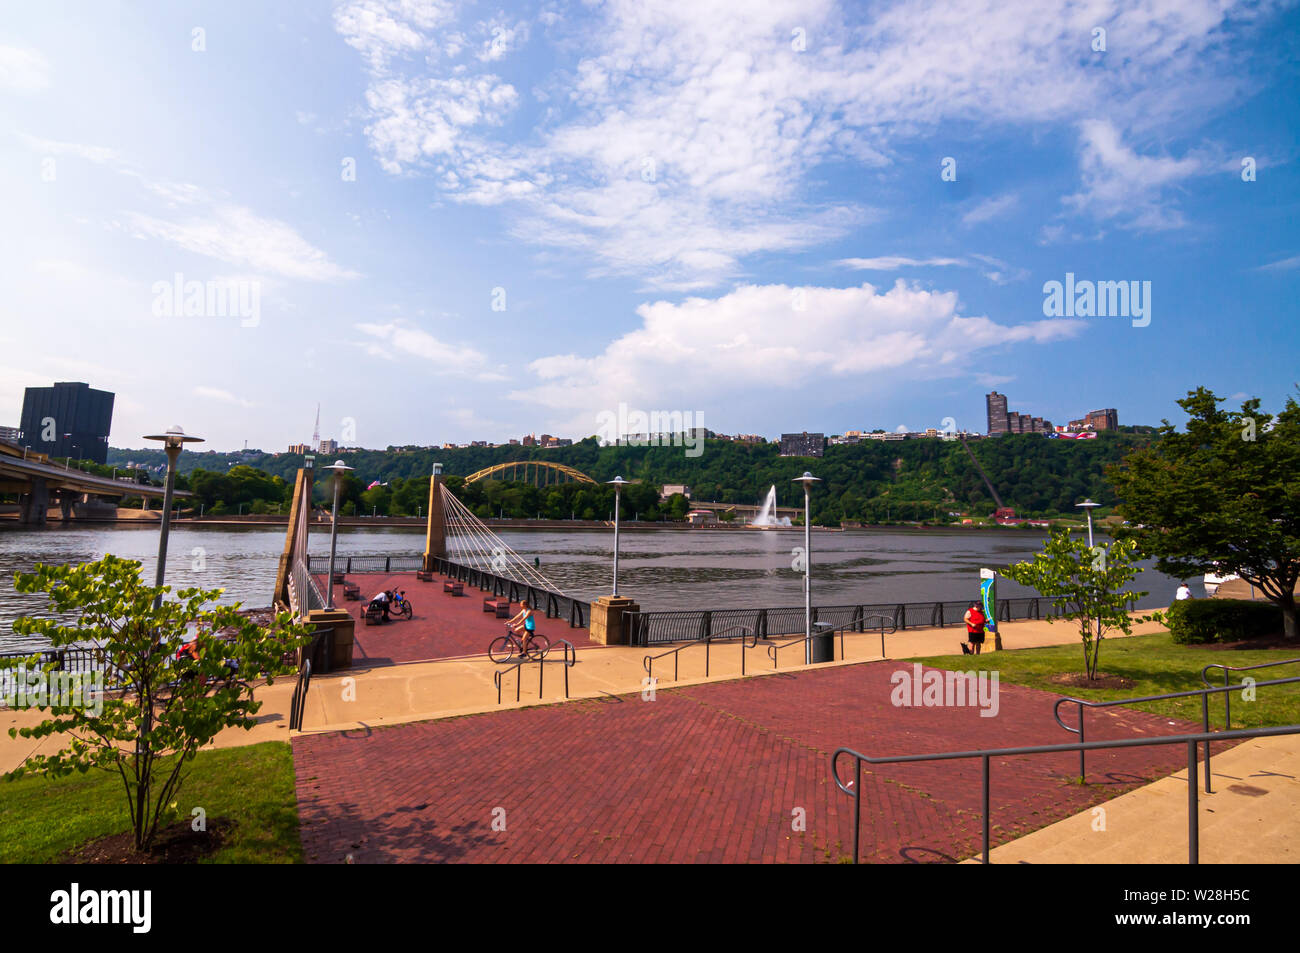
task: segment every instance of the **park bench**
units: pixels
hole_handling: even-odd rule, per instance
[[[344,572],[336,571],[333,575],[333,583],[338,584],[342,584],[346,582],[345,574]]]
[[[506,599],[500,599],[490,597],[483,599],[483,612],[495,612],[496,618],[508,618],[510,614],[510,610],[511,602]]]
[[[365,624],[368,626],[376,624],[382,624],[383,620],[383,611],[380,605],[372,601],[366,607],[364,613]]]
[[[355,601],[360,599],[360,588],[359,584],[352,582],[344,582],[343,589],[345,600],[351,600]]]
[[[458,581],[446,580],[443,587],[444,593],[450,593],[454,596],[464,596],[464,584]]]
[[[417,580],[423,582],[433,582],[433,573],[429,571],[420,570],[416,572]]]

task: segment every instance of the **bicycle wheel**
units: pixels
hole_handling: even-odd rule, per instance
[[[408,620],[412,618],[413,614],[413,610],[409,601],[404,601],[402,605],[402,615]]]
[[[506,662],[513,658],[517,643],[510,636],[499,636],[491,642],[488,651],[489,656],[492,661],[499,664]]]
[[[534,633],[528,643],[528,657],[535,661],[541,660],[547,653],[549,649],[549,640],[544,636],[539,633]]]

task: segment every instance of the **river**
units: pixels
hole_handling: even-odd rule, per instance
[[[978,594],[980,567],[1000,567],[1030,557],[1042,547],[1042,531],[1002,530],[879,529],[813,533],[813,603],[819,605],[968,599]],[[802,531],[664,530],[626,532],[620,535],[620,591],[648,609],[802,605],[802,575],[792,569],[792,548],[803,545]],[[37,529],[0,525],[0,652],[37,647],[13,634],[12,621],[21,614],[43,614],[45,597],[20,594],[14,588],[14,571],[29,571],[37,563],[91,562],[107,553],[141,561],[146,580],[153,578],[158,536],[157,527],[110,524],[51,524]],[[222,600],[251,606],[269,605],[284,537],[284,527],[216,527],[174,525],[169,542],[167,582],[175,587],[224,588]],[[610,591],[612,531],[500,531],[500,538],[523,557],[540,559],[541,571],[562,590],[588,598]],[[341,527],[337,551],[343,555],[413,555],[423,551],[423,531],[408,527]],[[1140,607],[1166,606],[1171,602],[1178,581],[1150,570],[1139,577],[1136,586],[1150,591]],[[315,532],[309,541],[312,554],[328,554],[328,532]],[[1004,578],[998,582],[1000,597],[1034,594]],[[1195,596],[1203,595],[1199,580],[1192,586]]]

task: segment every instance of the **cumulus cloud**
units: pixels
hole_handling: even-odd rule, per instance
[[[421,329],[401,320],[396,320],[385,323],[360,323],[355,326],[358,331],[372,339],[360,345],[368,355],[393,361],[414,358],[433,364],[435,372],[453,376],[465,376],[481,381],[497,381],[507,379],[499,371],[489,367],[487,356],[471,346],[448,343]]]
[[[598,355],[557,354],[540,358],[529,364],[539,383],[510,396],[570,416],[565,422],[579,432],[591,430],[597,412],[619,405],[700,407],[717,401],[742,402],[755,395],[818,386],[883,386],[886,382],[972,374],[974,353],[1018,342],[1045,343],[1077,336],[1087,324],[1078,320],[1042,320],[1006,326],[982,316],[962,316],[956,293],[925,290],[900,280],[884,291],[869,284],[847,288],[746,285],[718,298],[690,297],[679,303],[661,300],[638,307],[641,326],[614,340]]]

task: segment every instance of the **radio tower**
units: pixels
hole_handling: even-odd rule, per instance
[[[320,444],[319,425],[320,404],[318,403],[316,418],[315,423],[312,440],[312,447],[314,453]]]

